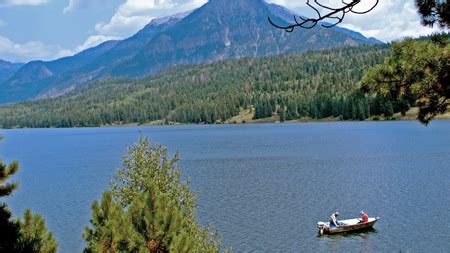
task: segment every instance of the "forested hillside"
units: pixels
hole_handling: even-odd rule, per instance
[[[111,79],[97,82],[59,98],[41,100],[0,107],[0,124],[3,128],[18,127],[58,127],[95,126],[118,123],[144,123],[157,120],[168,122],[193,123],[222,123],[245,109],[253,109],[254,118],[263,118],[278,114],[281,121],[309,117],[317,119],[328,117],[340,117],[344,120],[351,119],[361,120],[373,115],[385,114],[389,116],[403,107],[383,100],[360,94],[358,83],[366,71],[371,67],[382,62],[389,52],[388,45],[377,45],[340,48],[294,55],[259,58],[247,58],[190,66],[180,66],[168,69],[154,76],[142,80],[120,79]]]

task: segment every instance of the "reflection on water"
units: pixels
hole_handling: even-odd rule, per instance
[[[230,244],[236,252],[399,252],[448,252],[450,245],[448,226],[442,225],[442,220],[450,209],[450,186],[450,121],[435,121],[427,128],[415,122],[366,122],[216,126],[126,127],[81,129],[30,129],[1,131],[6,138],[0,145],[0,155],[7,160],[18,159],[22,164],[17,178],[21,187],[8,202],[16,215],[28,207],[43,215],[59,242],[61,252],[80,252],[85,244],[81,238],[83,227],[89,223],[91,201],[100,198],[126,150],[126,146],[137,141],[141,133],[154,142],[167,145],[172,152],[179,151],[182,159],[180,163],[184,178],[190,178],[192,188],[198,195],[198,217],[201,223],[210,223],[222,233],[225,245]],[[365,210],[369,215],[383,217],[375,226],[376,230],[317,238],[317,222],[326,219],[334,210],[339,210],[343,217],[354,217],[359,210]],[[416,226],[418,220],[421,229],[409,229]]]
[[[360,252],[373,252],[375,251],[371,245],[372,241],[370,239],[371,236],[375,236],[378,231],[374,228],[368,228],[363,230],[345,233],[328,235],[320,237],[323,240],[327,240],[329,241],[324,243],[326,243],[336,250],[343,250],[340,246],[342,241],[354,241],[356,246],[352,249],[345,249],[345,251],[349,251],[354,250]]]

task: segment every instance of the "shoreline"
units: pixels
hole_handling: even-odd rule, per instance
[[[18,128],[20,127],[12,128],[0,128],[0,130],[30,129],[59,129],[82,128],[103,128],[126,127],[141,127],[164,126],[200,126],[227,125],[246,125],[269,124],[297,124],[320,123],[336,123],[375,122],[380,122],[411,121],[415,121],[423,125],[424,124],[420,122],[415,118],[410,118],[405,116],[400,118],[388,119],[381,118],[378,120],[371,119],[361,120],[341,120],[338,118],[327,118],[315,120],[307,119],[300,119],[281,122],[277,120],[273,120],[272,118],[267,118],[255,120],[248,122],[230,122],[210,124],[200,123],[197,124],[193,123],[174,123],[174,122],[167,124],[156,124],[152,122],[141,124],[137,123],[117,124],[112,124],[96,126],[88,126],[60,127],[56,127],[36,128],[28,127]],[[450,121],[450,117],[437,117],[430,122],[430,124],[435,121]]]
[[[259,119],[253,119],[253,109],[241,109],[239,114],[223,122],[217,120],[215,124],[197,123],[189,123],[169,122],[165,119],[162,119],[144,123],[124,123],[116,122],[116,123],[93,126],[54,127],[24,127],[0,128],[0,130],[13,129],[42,129],[86,128],[97,128],[120,127],[145,126],[166,126],[199,125],[229,125],[252,124],[260,124],[303,123],[315,123],[338,122],[373,122],[396,121],[416,121],[423,124],[416,119],[419,111],[418,107],[412,107],[402,117],[401,113],[395,113],[392,117],[372,116],[364,120],[342,120],[341,117],[331,117],[319,119],[315,119],[308,117],[280,122],[279,115],[275,114],[270,117]],[[450,120],[450,107],[447,112],[436,116],[431,122],[438,120]]]

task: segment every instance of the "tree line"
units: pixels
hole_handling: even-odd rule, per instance
[[[286,119],[293,119],[305,117],[318,118],[333,116],[348,119],[368,118],[369,114],[365,108],[363,117],[356,112],[361,107],[373,107],[370,111],[375,112],[380,111],[367,95],[364,99],[358,92],[359,82],[368,69],[382,62],[389,55],[389,45],[336,48],[317,52],[312,51],[297,55],[288,55],[260,58],[247,58],[190,66],[178,66],[163,71],[157,75],[140,80],[118,79],[107,79],[81,88],[62,97],[22,103],[0,107],[0,126],[4,128],[21,127],[79,127],[129,123],[145,123],[157,120],[168,122],[191,123],[221,123],[237,115],[244,109],[252,108],[256,118],[271,116],[271,113],[286,112]]]

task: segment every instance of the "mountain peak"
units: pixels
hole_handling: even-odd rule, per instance
[[[319,27],[313,29],[297,31],[293,33],[287,33],[270,25],[267,19],[268,16],[277,23],[285,23],[290,21],[293,13],[286,8],[273,4],[269,4],[262,0],[210,0],[206,4],[192,11],[152,20],[149,24],[131,37],[111,46],[99,47],[89,54],[81,53],[72,57],[43,64],[31,63],[25,66],[13,76],[3,83],[4,90],[0,94],[0,103],[39,97],[46,94],[50,91],[54,91],[58,94],[80,85],[99,79],[107,77],[142,77],[156,72],[167,67],[180,64],[193,64],[246,57],[256,57],[273,55],[298,53],[310,50],[317,50],[347,45],[370,44],[376,44],[375,40],[370,40],[358,33],[342,28],[327,29]],[[12,96],[20,90],[23,97]],[[90,57],[80,57],[86,55]]]
[[[208,3],[209,4],[220,4],[233,5],[237,5],[241,6],[247,4],[257,3],[260,4],[265,2],[262,0],[209,0]]]
[[[184,12],[173,14],[174,15],[165,16],[160,18],[156,18],[151,21],[150,24],[159,25],[166,23],[172,20],[177,20],[185,18],[187,16],[193,12],[193,10],[191,10],[189,11]]]
[[[251,8],[251,9],[260,8],[264,5],[265,5],[265,2],[261,0],[209,0],[209,2],[203,7],[218,7],[223,9],[221,10],[236,10],[238,9],[243,10]]]

